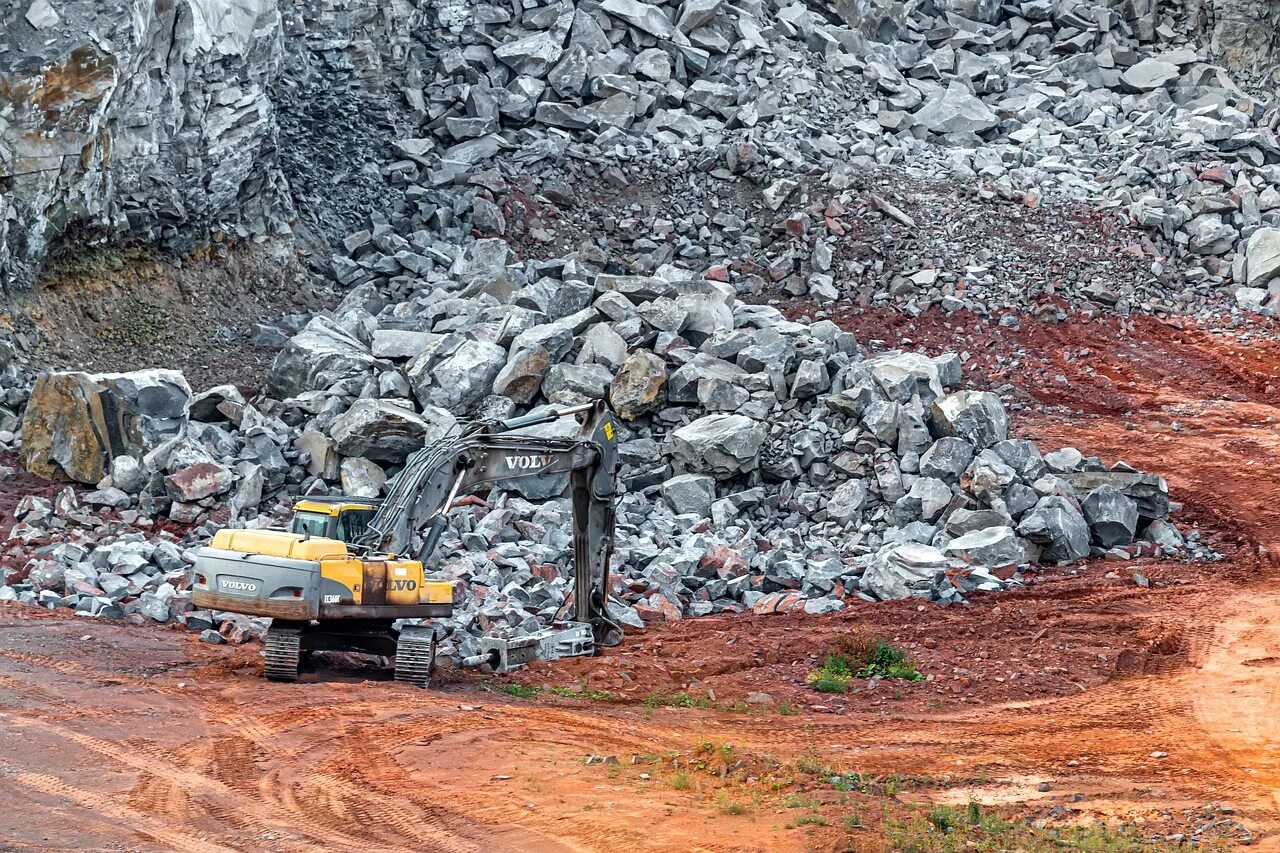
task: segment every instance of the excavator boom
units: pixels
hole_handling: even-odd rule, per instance
[[[602,401],[492,423],[481,422],[468,425],[459,433],[411,455],[389,487],[387,497],[369,523],[367,533],[353,544],[369,553],[410,554],[419,561],[428,561],[447,525],[447,513],[458,495],[512,480],[569,474],[573,521],[575,589],[575,621],[591,624],[597,642],[602,643],[619,628],[608,619],[605,606],[614,535],[614,502],[616,494],[616,424]],[[529,427],[578,414],[586,415],[576,437],[545,437],[519,432]]]

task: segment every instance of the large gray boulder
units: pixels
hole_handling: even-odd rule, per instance
[[[942,397],[934,403],[931,411],[933,431],[936,437],[951,436],[962,438],[979,451],[983,450],[1008,438],[1009,418],[998,396],[990,392],[972,391],[960,391]]]
[[[182,373],[169,370],[146,370],[129,373],[93,374],[78,372],[41,373],[37,378],[26,406],[23,422],[21,453],[24,466],[39,477],[95,484],[102,479],[114,458],[128,456],[140,457],[181,434],[186,425],[192,393]]]
[[[1000,0],[935,0],[934,5],[939,11],[950,12],[970,20],[993,25],[999,21],[1001,4]]]
[[[401,463],[411,453],[442,438],[457,426],[456,418],[446,410],[431,406],[425,407],[423,414],[419,415],[405,407],[386,400],[360,399],[355,401],[347,411],[334,420],[330,428],[330,434],[337,452],[348,457],[361,457],[391,463]]]
[[[672,454],[676,463],[686,471],[709,474],[720,481],[758,468],[760,450],[767,435],[766,427],[761,423],[743,415],[713,414],[698,419],[674,431],[670,437]]]
[[[675,513],[680,514],[692,513],[704,517],[709,517],[716,492],[714,478],[703,474],[681,474],[666,480],[661,487],[662,497]]]
[[[381,467],[367,458],[354,457],[343,459],[340,469],[340,480],[343,494],[355,497],[374,498],[380,494],[387,481],[387,475]]]
[[[1280,229],[1267,227],[1256,230],[1248,241],[1246,249],[1246,283],[1252,287],[1267,287],[1270,281],[1280,275]]]
[[[346,381],[359,382],[371,375],[375,359],[365,345],[328,318],[315,316],[299,334],[294,336],[274,359],[268,377],[268,387],[280,398],[295,397],[307,391],[326,389],[336,383]]]
[[[863,510],[867,503],[868,493],[866,481],[860,478],[853,478],[845,481],[834,489],[826,507],[828,518],[837,523],[846,524],[861,519]]]
[[[974,453],[973,445],[964,439],[951,436],[945,436],[936,440],[920,458],[919,472],[922,476],[935,478],[950,483],[957,482],[962,474],[972,461]]]
[[[462,341],[446,355],[428,350],[410,363],[407,374],[415,395],[423,407],[436,406],[459,416],[469,415],[484,397],[493,393],[496,378],[507,362],[507,353],[501,346],[487,342],[467,339]]]
[[[1126,91],[1141,93],[1164,88],[1179,77],[1180,71],[1178,65],[1152,57],[1144,59],[1125,70],[1120,77],[1120,82]]]
[[[1015,566],[1036,562],[1039,556],[1037,546],[1021,537],[1009,526],[981,528],[950,541],[943,550],[946,555],[966,564],[996,568],[1007,566]]]
[[[667,382],[667,398],[672,403],[692,403],[698,401],[698,390],[700,382],[704,380],[711,380],[733,384],[741,384],[749,374],[737,365],[704,353],[699,353],[687,363],[672,372]]]
[[[649,34],[661,39],[668,39],[674,34],[674,28],[672,22],[662,10],[661,6],[638,0],[605,0],[600,6],[604,11]]]
[[[1107,548],[1129,544],[1135,537],[1139,517],[1137,503],[1111,484],[1105,484],[1090,491],[1082,502],[1082,509],[1094,540],[1100,547]]]
[[[1169,512],[1168,486],[1165,480],[1157,475],[1138,472],[1113,470],[1100,472],[1088,471],[1063,474],[1063,478],[1071,487],[1077,497],[1088,494],[1101,486],[1110,485],[1134,501],[1140,518],[1149,521],[1168,518]]]
[[[944,583],[948,561],[944,554],[930,545],[909,543],[885,546],[871,558],[859,582],[861,589],[880,600],[896,600],[910,597],[930,599],[938,587]]]
[[[872,378],[889,398],[906,404],[916,395],[924,405],[928,406],[944,393],[941,368],[938,362],[921,353],[901,351],[890,351],[871,358],[866,363]]]
[[[542,391],[550,402],[558,404],[576,404],[604,398],[614,377],[611,371],[603,365],[593,364],[576,365],[561,363],[552,366],[543,383]]]
[[[1021,479],[1029,483],[1038,479],[1046,471],[1046,463],[1037,446],[1031,441],[1016,439],[1009,439],[995,444],[990,448],[1004,463],[1014,470]]]
[[[998,118],[985,103],[971,93],[963,83],[952,81],[946,89],[927,99],[923,105],[914,115],[916,122],[935,134],[981,133],[995,128],[998,123]]]
[[[1061,496],[1050,496],[1041,499],[1036,506],[1023,516],[1017,530],[1019,535],[1041,547],[1041,561],[1059,563],[1073,562],[1088,555],[1090,539],[1089,528],[1084,517],[1074,504]]]

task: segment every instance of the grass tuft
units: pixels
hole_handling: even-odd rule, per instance
[[[853,678],[872,678],[920,681],[923,677],[908,659],[906,653],[881,639],[864,631],[854,631],[838,637],[822,666],[808,673],[806,682],[818,692],[833,693],[847,693]]]

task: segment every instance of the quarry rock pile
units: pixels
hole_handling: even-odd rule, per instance
[[[93,486],[79,501],[22,506],[0,596],[113,618],[174,618],[241,639],[257,627],[186,614],[177,565],[218,526],[275,524],[296,494],[379,494],[410,452],[472,420],[603,398],[624,423],[614,603],[624,625],[732,610],[832,612],[852,600],[915,597],[947,603],[1021,583],[1031,565],[1156,554],[1208,559],[1212,552],[1173,526],[1163,479],[1068,448],[1047,452],[1018,437],[999,394],[965,384],[962,354],[900,350],[868,356],[856,335],[819,312],[850,304],[988,315],[1046,310],[1046,296],[1073,307],[1128,313],[1273,313],[1280,300],[1280,112],[1239,45],[1257,43],[1257,30],[1206,24],[1208,3],[935,0],[931,4],[592,0],[520,4],[242,4],[230,15],[173,26],[191,8],[119,10],[95,40],[80,37],[98,13],[92,4],[39,1],[9,31],[9,55],[32,59],[3,73],[8,90],[37,92],[76,56],[85,85],[61,91],[67,109],[0,112],[0,151],[26,171],[0,199],[0,268],[9,283],[28,279],[68,223],[166,240],[223,227],[242,237],[304,225],[337,307],[256,337],[280,347],[263,396],[225,385],[193,395],[180,375],[47,373],[30,383],[1,351],[0,446],[18,446],[30,471]],[[465,590],[450,648],[466,655],[480,634],[533,630],[557,611],[568,589],[568,508],[554,483],[522,483],[456,511],[436,567]],[[1023,245],[997,244],[956,217],[975,206],[1039,224]],[[802,321],[767,303],[785,296],[812,305]],[[1231,43],[1199,47],[1190,36],[1203,27]],[[173,523],[189,531],[173,542],[152,532]],[[157,136],[135,132],[141,114],[156,119]]]
[[[112,617],[158,616],[162,603],[203,629],[206,615],[184,615],[189,598],[175,565],[219,526],[274,524],[294,495],[377,494],[410,452],[476,417],[498,417],[597,399],[608,400],[619,416],[620,485],[612,608],[627,625],[728,611],[838,611],[848,600],[912,597],[954,604],[970,593],[1017,586],[1030,566],[1154,554],[1209,559],[1213,553],[1169,523],[1168,490],[1162,478],[1064,448],[1050,453],[1012,436],[1010,415],[997,394],[965,387],[960,356],[903,351],[866,355],[853,334],[828,321],[790,321],[775,308],[741,302],[727,285],[667,265],[652,275],[625,274],[589,251],[550,261],[517,259],[500,239],[481,239],[462,247],[432,246],[440,270],[410,298],[400,300],[369,283],[356,286],[330,316],[317,316],[279,352],[268,383],[281,396],[247,399],[229,385],[184,398],[176,432],[147,447],[139,441],[105,463],[105,473],[80,500],[108,518],[196,525],[179,543],[100,528],[73,505],[60,515],[38,500],[26,504],[13,535],[37,554],[8,572],[5,597]],[[570,589],[572,544],[563,481],[515,481],[454,512],[434,568],[463,589],[450,650],[469,655],[480,634],[531,631],[556,614]],[[61,399],[64,419],[112,410],[164,379],[167,404],[181,383],[154,371],[97,380],[97,394]],[[39,416],[42,391],[29,404],[23,446],[42,447],[58,426]],[[83,442],[68,447],[59,462],[68,473],[102,464],[104,448]],[[37,380],[82,389],[94,378],[54,373]],[[116,555],[138,551],[125,569]],[[572,434],[572,420],[549,426]],[[166,562],[147,567],[161,548]]]

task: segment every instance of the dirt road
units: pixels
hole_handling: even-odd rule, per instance
[[[130,628],[6,605],[0,614],[0,844],[18,849],[269,850],[700,850],[889,849],[892,826],[913,803],[982,803],[1015,816],[1067,823],[1127,821],[1146,836],[1196,833],[1225,847],[1251,832],[1256,849],[1280,849],[1280,582],[1268,552],[1280,555],[1280,445],[1271,384],[1280,359],[1244,358],[1229,338],[1141,325],[1131,336],[1097,324],[1065,325],[1035,335],[1028,327],[975,352],[975,370],[1014,351],[1037,377],[1019,430],[1166,473],[1186,523],[1199,523],[1230,559],[1211,566],[1096,563],[1079,571],[1047,572],[1025,591],[975,599],[970,607],[945,609],[908,603],[862,606],[822,619],[787,616],[694,620],[638,634],[607,657],[532,668],[518,679],[527,686],[564,688],[523,699],[463,682],[428,692],[340,670],[315,673],[296,686],[262,682],[257,648],[206,647],[179,630]],[[803,675],[835,632],[865,626],[905,647],[931,681],[829,698],[803,687]],[[855,772],[875,783],[838,796],[826,777]],[[1120,352],[1137,343],[1144,359]]]

